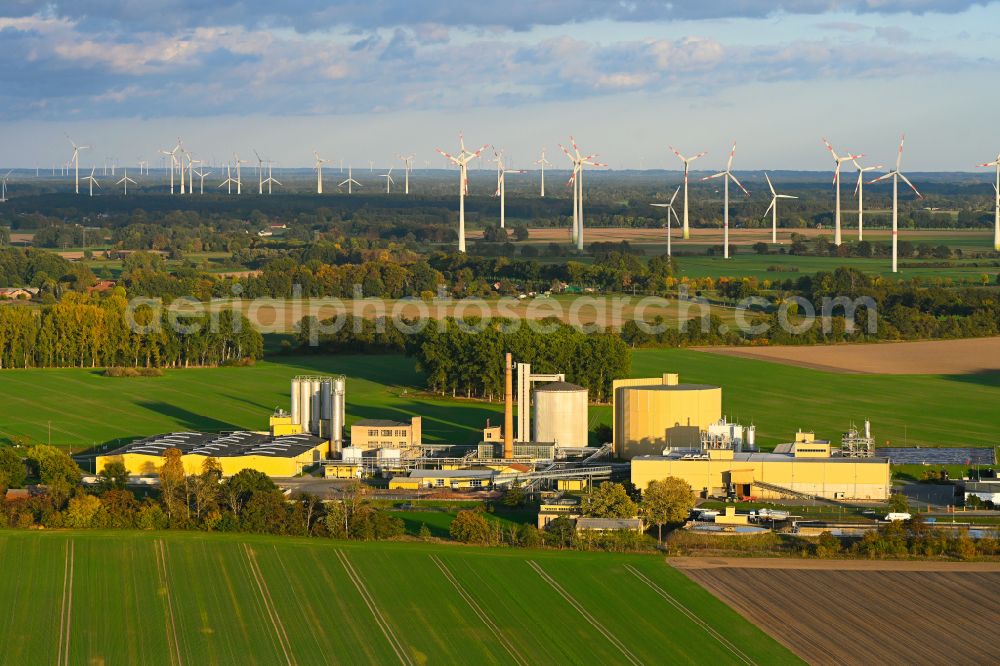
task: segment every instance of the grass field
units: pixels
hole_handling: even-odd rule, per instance
[[[500,423],[501,404],[427,397],[414,392],[422,383],[411,359],[399,356],[342,356],[279,357],[244,368],[170,370],[161,378],[108,378],[96,370],[62,369],[3,370],[0,376],[0,435],[20,435],[46,443],[51,422],[52,443],[80,449],[173,430],[267,429],[267,417],[276,406],[287,409],[289,379],[299,373],[342,373],[348,376],[347,423],[364,418],[406,419],[415,414],[423,416],[426,441],[466,443],[475,442],[487,418]],[[1000,400],[1000,373],[959,375],[851,375],[679,349],[638,350],[633,354],[632,375],[654,377],[666,372],[679,372],[683,381],[723,385],[723,411],[732,419],[758,426],[758,443],[766,448],[790,438],[797,428],[814,429],[819,436],[836,440],[851,423],[871,419],[878,444],[937,446],[952,445],[979,446],[998,444],[994,415]],[[590,425],[612,420],[609,406],[591,406]]]
[[[12,611],[0,614],[0,640],[7,663],[267,664],[448,663],[527,664],[554,663],[648,664],[667,663],[800,663],[793,654],[657,557],[550,551],[490,550],[423,544],[389,543],[365,544],[297,539],[179,533],[0,532],[0,558],[19,574],[0,577],[0,601]]]

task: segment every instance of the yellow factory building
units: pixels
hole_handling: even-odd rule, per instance
[[[697,453],[676,453],[669,455],[645,455],[632,458],[631,481],[642,491],[652,481],[676,476],[688,483],[697,495],[704,497],[721,497],[733,494],[742,498],[774,499],[802,494],[830,499],[883,500],[888,498],[891,487],[890,465],[888,458],[864,458],[830,457],[829,448],[813,442],[792,445],[788,453],[735,452],[731,450],[708,450]]]
[[[138,440],[109,453],[96,457],[96,471],[101,471],[109,462],[122,462],[130,475],[155,475],[164,462],[164,453],[169,449],[181,450],[181,460],[186,474],[201,474],[206,459],[212,457],[220,464],[223,476],[231,476],[245,469],[253,469],[273,477],[291,477],[329,457],[331,445],[329,441],[307,434],[281,435],[275,436],[268,433],[239,431],[226,433],[176,432]]]
[[[700,432],[708,429],[708,425],[720,421],[722,414],[722,389],[717,386],[698,384],[681,384],[677,374],[667,373],[658,378],[623,379],[613,381],[613,444],[616,457],[627,460],[644,455],[658,455],[667,447],[697,447]]]

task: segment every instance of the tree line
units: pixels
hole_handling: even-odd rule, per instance
[[[38,308],[19,306],[0,307],[0,368],[121,366],[126,367],[170,367],[207,366],[246,362],[261,358],[263,354],[263,338],[243,315],[226,310],[213,314],[172,316],[167,309],[155,310],[151,305],[141,305],[130,310],[123,291],[117,288],[115,293],[103,299],[74,293],[66,295],[60,302]]]

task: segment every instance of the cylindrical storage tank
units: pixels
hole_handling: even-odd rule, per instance
[[[312,401],[310,392],[311,388],[310,381],[303,379],[299,379],[299,400],[300,422],[303,432],[310,433],[311,409],[311,405]]]
[[[342,441],[345,422],[345,417],[346,383],[344,377],[338,377],[334,379],[333,390],[332,419],[332,440],[338,442]]]
[[[311,417],[309,431],[314,434],[319,434],[319,425],[321,418],[320,393],[320,381],[316,379],[309,380],[311,400],[312,401],[311,412]]]
[[[752,452],[756,450],[755,445],[755,425],[747,426],[746,435],[746,450]]]
[[[300,412],[299,407],[300,393],[297,379],[291,379],[291,399],[290,403],[291,409],[290,415],[293,423],[300,424]]]
[[[558,447],[583,447],[588,445],[588,394],[585,388],[566,382],[552,382],[535,389],[534,395],[533,416],[534,442],[545,443],[553,443]]]
[[[319,434],[326,439],[332,439],[332,382],[331,380],[323,380],[320,384],[320,392],[319,396],[320,408],[320,413],[322,421]]]

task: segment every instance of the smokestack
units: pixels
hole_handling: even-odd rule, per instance
[[[508,352],[505,356],[505,415],[503,436],[504,448],[504,458],[510,459],[514,458],[513,435],[513,412],[512,367],[512,355]]]

